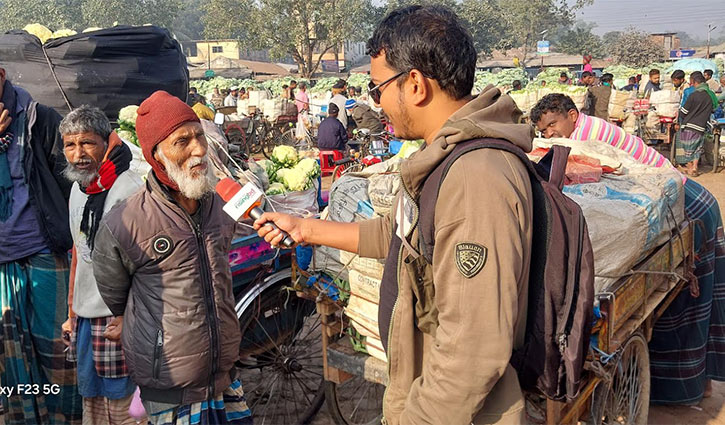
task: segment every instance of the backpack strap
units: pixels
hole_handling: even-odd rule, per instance
[[[553,157],[550,171],[533,163],[527,156],[522,149],[505,140],[499,139],[487,138],[483,139],[474,139],[456,144],[453,150],[434,170],[427,178],[423,186],[419,200],[420,211],[419,224],[419,244],[421,253],[428,263],[432,264],[433,253],[435,238],[435,209],[441,185],[453,163],[464,154],[475,150],[487,148],[500,150],[508,152],[518,157],[526,167],[532,181],[549,181],[557,185],[560,189],[563,188],[567,158],[570,148],[556,145],[552,147]]]

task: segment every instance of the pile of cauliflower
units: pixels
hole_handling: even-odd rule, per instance
[[[278,195],[290,192],[307,190],[313,187],[315,181],[319,176],[321,172],[320,167],[316,159],[308,158],[304,158],[300,160],[297,151],[292,146],[278,146],[274,148],[271,160],[262,160],[257,162],[266,172],[269,179],[270,185],[266,193],[268,195]]]
[[[139,144],[135,126],[136,126],[137,112],[139,106],[135,105],[129,105],[119,110],[118,123],[119,127],[116,130],[117,134],[123,139],[136,145],[140,146]]]

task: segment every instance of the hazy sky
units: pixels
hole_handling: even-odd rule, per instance
[[[595,33],[601,35],[609,31],[621,30],[631,26],[647,32],[684,31],[696,38],[705,38],[707,34],[707,26],[709,22],[719,27],[712,32],[713,36],[720,35],[725,27],[725,0],[595,0],[593,5],[580,10],[577,14],[578,18],[585,21],[596,23]]]

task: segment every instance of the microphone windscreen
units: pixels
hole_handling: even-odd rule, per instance
[[[240,189],[241,191],[241,185],[235,181],[229,178],[224,178],[219,181],[216,186],[215,190],[219,195],[225,202],[229,202]]]

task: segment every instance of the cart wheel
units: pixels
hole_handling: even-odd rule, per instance
[[[380,384],[370,382],[361,377],[354,377],[341,384],[337,384],[329,381],[325,382],[325,397],[328,410],[335,423],[339,425],[380,425],[382,418],[382,404],[385,387]]]
[[[241,358],[238,364],[241,370],[245,393],[255,424],[304,424],[309,422],[319,410],[324,400],[324,387],[321,345],[321,323],[313,301],[297,297],[294,291],[288,291],[290,281],[288,276],[270,285],[238,314],[243,336],[240,349]],[[244,298],[237,305],[244,303]]]
[[[603,385],[595,394],[592,406],[601,406],[597,410],[602,413],[595,415],[594,424],[613,425],[617,424],[628,425],[647,425],[650,395],[650,366],[647,341],[641,333],[637,332],[628,339],[625,343],[618,361],[614,368],[612,381],[610,386]]]

